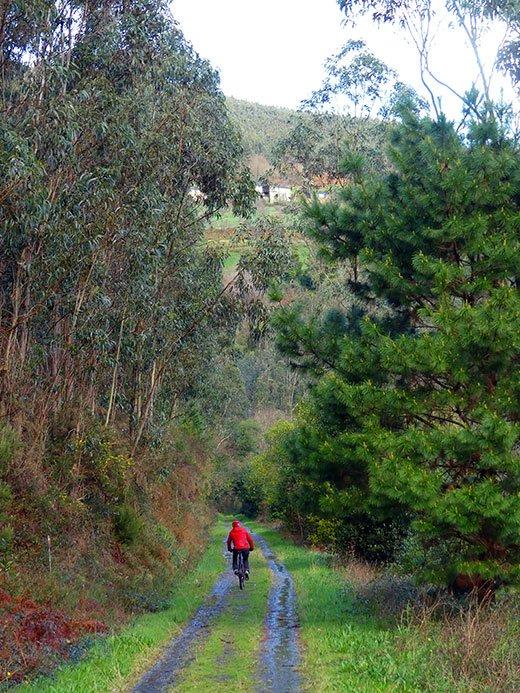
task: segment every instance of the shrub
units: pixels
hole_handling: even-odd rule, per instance
[[[389,574],[385,574],[363,585],[359,585],[356,591],[357,602],[363,608],[383,619],[395,619],[403,615],[407,608],[419,603],[421,592],[409,578],[403,578]]]
[[[236,423],[233,428],[232,433],[232,441],[235,448],[239,454],[246,455],[257,451],[258,447],[258,440],[260,432],[260,427],[258,423],[252,419],[246,419]]]
[[[119,505],[114,512],[113,520],[115,533],[118,539],[125,545],[132,545],[140,538],[143,528],[143,523],[135,511],[130,505]]]
[[[19,435],[8,425],[4,424],[0,424],[0,476],[6,473],[13,458],[20,445]]]
[[[12,499],[12,492],[10,486],[5,482],[0,481],[0,520],[2,520],[2,512],[8,504]]]

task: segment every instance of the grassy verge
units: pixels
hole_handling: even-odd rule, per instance
[[[252,575],[243,592],[238,589],[238,585],[232,591],[230,597],[230,608],[225,610],[216,623],[207,641],[203,643],[182,679],[174,690],[184,693],[190,693],[203,690],[222,691],[236,690],[243,691],[255,690],[258,657],[263,631],[263,626],[267,603],[267,597],[270,586],[270,572],[263,556],[259,550],[253,553],[251,559]]]
[[[302,672],[306,690],[315,692],[328,691],[345,691],[373,693],[381,691],[418,692],[422,691],[449,692],[520,690],[514,687],[517,627],[512,618],[495,643],[488,643],[488,650],[495,648],[495,652],[469,653],[479,670],[457,666],[457,653],[470,662],[463,650],[476,642],[466,631],[455,631],[451,636],[442,624],[432,620],[384,621],[359,605],[351,579],[340,571],[331,569],[321,554],[291,544],[276,532],[251,522],[253,529],[263,535],[293,575],[298,596],[303,654]],[[495,666],[497,678],[502,673],[501,684],[488,669]],[[448,652],[450,641],[456,654]],[[473,624],[473,635],[480,629]],[[484,666],[481,660],[485,655]]]
[[[244,218],[235,215],[231,209],[227,208],[217,215],[210,219],[208,225],[211,230],[224,230],[235,229],[244,222]],[[253,216],[253,219],[260,214],[275,218],[284,219],[293,222],[295,218],[293,214],[287,211],[285,205],[271,205],[263,203],[257,203],[257,210]]]
[[[225,566],[222,556],[222,540],[227,528],[221,517],[213,530],[209,547],[195,570],[180,582],[172,597],[171,606],[165,611],[138,617],[131,626],[96,643],[86,659],[77,664],[60,667],[52,679],[42,678],[17,688],[17,693],[80,693],[100,691],[117,691],[126,690],[130,681],[134,680],[156,660],[164,644],[178,633],[188,618],[205,599],[217,577]]]

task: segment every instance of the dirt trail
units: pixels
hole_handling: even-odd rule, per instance
[[[274,556],[267,543],[262,537],[254,534],[254,539],[257,544],[261,548],[273,574],[273,582],[268,599],[268,609],[265,624],[265,635],[260,660],[260,684],[258,692],[275,691],[279,693],[293,693],[300,690],[300,677],[298,672],[299,658],[298,625],[296,606],[296,595],[293,582],[290,574],[282,563]]]
[[[269,592],[266,617],[258,670],[258,682],[255,688],[262,693],[269,691],[280,693],[297,693],[300,689],[300,679],[297,669],[299,662],[298,627],[296,609],[296,597],[291,575],[282,564],[273,554],[265,540],[257,535],[253,535],[258,547],[262,550],[272,574],[273,582]],[[230,598],[231,587],[235,587],[236,578],[229,569],[219,577],[207,601],[200,607],[179,635],[171,641],[160,660],[144,675],[133,689],[133,693],[164,693],[172,688],[177,682],[184,669],[193,658],[198,645],[210,635],[212,623],[225,608],[233,608]],[[247,599],[247,589],[239,596]],[[251,582],[254,587],[254,573]]]
[[[195,646],[209,635],[211,624],[227,604],[227,598],[231,587],[236,579],[228,568],[216,582],[208,599],[201,605],[192,618],[177,637],[173,639],[166,649],[161,658],[140,680],[133,689],[133,693],[156,693],[168,691],[175,684],[177,677],[192,658],[192,653]]]

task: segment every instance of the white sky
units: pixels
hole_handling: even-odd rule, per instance
[[[228,95],[265,104],[296,108],[321,82],[323,75],[322,64],[327,57],[336,52],[349,38],[362,38],[375,54],[396,70],[400,78],[424,94],[419,75],[417,52],[402,32],[389,26],[377,27],[366,17],[354,28],[344,25],[336,0],[172,0],[172,10],[182,29],[197,51],[220,71],[223,91]],[[461,32],[444,22],[438,29],[432,64],[439,77],[462,92],[469,87],[477,74],[474,60]],[[443,108],[454,117],[459,113],[459,103],[439,86],[435,92],[441,96]],[[497,30],[486,36],[485,48],[488,59],[492,61],[503,33]],[[496,93],[505,86],[507,98],[513,98],[506,81],[498,76],[495,80]]]

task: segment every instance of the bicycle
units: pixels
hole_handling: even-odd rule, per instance
[[[239,551],[237,557],[237,575],[238,577],[240,590],[244,589],[245,580],[246,578],[246,574],[243,555],[241,551]]]

